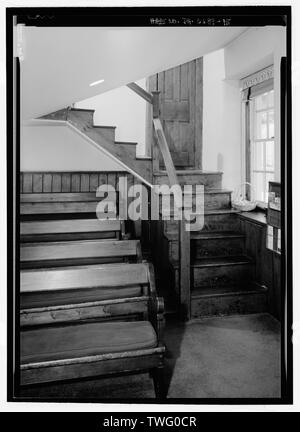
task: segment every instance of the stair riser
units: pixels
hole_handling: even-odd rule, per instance
[[[222,185],[222,173],[214,173],[210,174],[189,174],[183,175],[179,174],[178,179],[181,185],[187,184],[188,185],[195,185],[193,184],[203,185],[208,188],[215,189],[221,189]],[[165,184],[169,185],[169,181],[167,175],[158,175],[154,177],[155,184],[161,185]]]
[[[93,118],[94,114],[93,112],[85,111],[69,111],[68,114],[68,121],[76,126],[76,125],[80,125],[84,124],[88,127],[92,127],[93,125]]]
[[[231,295],[213,297],[203,298],[203,297],[191,299],[191,312],[192,318],[198,318],[212,316],[229,315],[240,314],[259,313],[267,311],[267,296],[263,293],[253,293],[249,294]]]
[[[203,231],[239,231],[240,222],[239,221],[235,213],[232,214],[228,213],[230,214],[210,215],[206,215],[204,221],[204,226],[202,230]]]
[[[41,117],[41,118],[46,119],[56,120],[69,121],[75,124],[80,123],[80,124],[84,123],[88,126],[92,126],[93,124],[93,120],[94,112],[92,111],[73,111],[67,108],[66,108],[59,110]]]
[[[195,288],[195,289],[203,287],[211,287],[213,290],[213,287],[228,286],[235,286],[243,281],[248,280],[252,280],[253,270],[253,265],[249,263],[244,263],[246,264],[220,266],[196,268],[192,268],[191,273],[191,286]],[[179,293],[179,272],[178,268],[174,269],[173,268],[175,289]]]
[[[244,251],[244,238],[224,238],[222,239],[194,240],[191,243],[191,255],[193,259],[207,257],[230,256],[234,256],[243,255]]]
[[[136,146],[131,144],[121,144],[115,143],[116,146],[120,146],[121,147],[127,152],[130,157],[135,158],[136,154]]]
[[[228,193],[224,193],[204,194],[204,206],[205,210],[230,209],[231,205],[231,195],[229,191]],[[160,210],[166,210],[170,208],[173,209],[174,207],[174,197],[172,194],[169,199],[165,198],[164,201],[160,195]],[[195,194],[192,198],[192,202],[193,208],[195,208],[196,202],[196,197]],[[191,199],[187,199],[186,202],[189,203]]]
[[[59,110],[45,115],[40,117],[42,119],[56,120],[67,121],[68,117],[68,112],[70,111],[66,108]]]
[[[238,282],[252,279],[253,268],[252,264],[245,263],[247,264],[238,264],[221,266],[203,267],[197,267],[193,268],[192,275],[193,280],[192,285],[194,288],[198,288],[202,286],[211,287],[215,287],[232,285],[236,285]]]
[[[198,258],[209,257],[232,256],[243,255],[244,251],[244,238],[225,238],[221,239],[197,240],[191,240],[191,261]],[[178,240],[171,240],[168,242],[169,248],[169,259],[174,260],[179,260],[178,244]]]
[[[94,128],[94,129],[97,133],[99,136],[99,138],[102,138],[111,142],[115,145],[118,145],[116,144],[115,143],[115,129],[113,128],[102,128],[96,127],[98,128]],[[127,150],[127,147],[126,148]]]
[[[233,214],[229,213],[230,214],[210,215],[205,215],[204,220],[204,226],[202,231],[239,231],[240,224],[238,219],[234,213]],[[164,230],[166,233],[171,232],[177,230],[178,226],[178,221],[172,220],[164,220]]]
[[[231,207],[231,195],[230,191],[225,193],[215,193],[205,194],[204,200],[205,208],[205,209],[209,210],[220,209],[226,209]]]

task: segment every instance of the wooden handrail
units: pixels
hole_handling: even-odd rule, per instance
[[[179,223],[179,271],[181,312],[184,319],[190,319],[191,313],[190,282],[190,233],[186,228],[186,222],[184,219],[182,214]],[[171,155],[163,129],[161,121],[159,118],[153,118],[153,124],[159,148],[162,154],[171,187],[176,185],[180,185],[178,179]],[[175,204],[180,212],[182,209],[182,192],[179,197],[175,192],[174,197]]]
[[[191,315],[190,279],[190,231],[187,229],[187,225],[182,213],[178,226],[179,230],[179,268],[180,296],[181,312],[184,319],[190,319]],[[130,83],[126,85],[153,106],[153,125],[159,148],[162,155],[171,187],[176,185],[180,186],[167,141],[163,129],[161,121],[159,117],[160,113],[159,91],[152,92],[152,95],[143,89],[135,83]],[[180,196],[175,189],[174,200],[176,206],[181,213],[182,210],[182,193],[180,190]]]
[[[133,82],[130,83],[126,85],[133,91],[139,95],[141,97],[151,104],[153,104],[153,96],[137,84]]]
[[[156,136],[159,146],[159,148],[162,154],[166,168],[166,169],[170,184],[170,186],[179,185],[179,183],[175,168],[173,162],[172,158],[163,129],[161,121],[159,118],[153,118],[153,123]],[[178,201],[176,204],[181,207],[180,203]]]

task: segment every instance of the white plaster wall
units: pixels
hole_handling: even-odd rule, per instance
[[[204,56],[203,98],[203,170],[218,170],[223,171],[223,188],[235,189],[241,182],[244,176],[244,143],[242,127],[242,116],[243,111],[240,90],[240,79],[274,63],[275,114],[275,168],[276,172],[275,179],[280,181],[280,58],[285,55],[285,29],[276,27],[267,27],[263,28],[255,28],[247,31],[225,48]]]
[[[95,109],[94,120],[94,125],[116,126],[116,141],[122,141],[137,142],[137,155],[145,155],[145,149],[146,114],[146,106],[147,102],[127,87],[127,86],[121,87],[74,104],[76,108],[82,108]],[[146,87],[146,78],[137,82],[138,85],[145,89]]]
[[[225,77],[224,50],[219,50],[204,57],[203,69],[203,169],[209,171],[214,171],[218,170],[223,172],[223,188],[234,189],[241,183],[241,151],[240,147],[241,139],[241,128],[240,95],[239,85],[238,80],[226,81]]]
[[[281,57],[286,55],[286,28],[282,27],[274,27],[270,26],[262,28],[252,28],[247,31],[225,48],[225,70],[226,78],[231,79],[241,79],[259,70],[272,64],[274,65],[274,94],[275,92],[274,105],[275,133],[275,180],[280,181],[280,63]]]
[[[222,134],[222,81],[224,78],[224,58],[223,49],[214,53],[204,56],[203,61],[203,169],[213,171],[221,168],[220,163],[218,165],[218,155],[220,148],[220,142]]]
[[[124,171],[122,167],[87,141],[71,130],[66,126],[23,126],[21,132],[20,159],[20,170],[23,171]]]

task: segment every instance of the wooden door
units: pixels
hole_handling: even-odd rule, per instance
[[[164,71],[152,76],[148,80],[148,91],[160,90],[160,94],[161,112],[160,116],[175,167],[183,169],[202,169],[202,133],[203,89],[203,59],[200,58]],[[159,157],[159,168],[165,168],[160,154]]]

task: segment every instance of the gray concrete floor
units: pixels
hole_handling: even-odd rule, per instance
[[[223,317],[214,317],[183,324],[174,320],[167,323],[165,337],[167,347],[166,370],[166,379],[168,387],[168,398],[280,398],[280,323],[269,314],[253,314]],[[80,398],[119,399],[136,398],[154,398],[153,384],[148,374],[141,374],[84,382],[54,385],[23,390],[22,396],[45,398]]]

